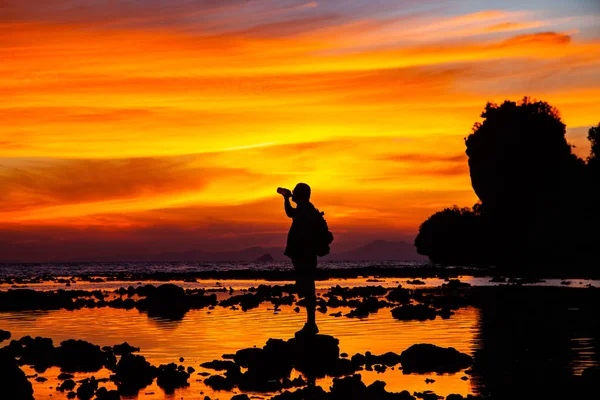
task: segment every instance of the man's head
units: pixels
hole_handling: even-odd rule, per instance
[[[308,202],[310,199],[311,194],[311,190],[309,186],[307,184],[303,183],[298,183],[295,187],[292,193],[292,200],[297,203]]]

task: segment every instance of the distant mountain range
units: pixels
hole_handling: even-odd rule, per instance
[[[209,252],[201,250],[194,250],[182,252],[168,252],[153,254],[130,254],[105,257],[95,257],[87,261],[99,261],[103,262],[120,261],[132,262],[137,261],[141,262],[196,261],[205,261],[209,262],[218,261],[247,262],[252,262],[263,258],[268,260],[267,254],[271,256],[274,261],[281,261],[289,259],[283,255],[284,249],[277,247],[262,247],[256,246],[236,251],[222,252]],[[334,253],[319,259],[324,260],[371,261],[394,260],[400,261],[417,260],[427,260],[426,256],[419,255],[413,245],[402,241],[390,241],[378,240],[349,251]],[[72,260],[76,262],[85,260]]]

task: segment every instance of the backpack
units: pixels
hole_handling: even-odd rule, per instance
[[[328,255],[330,252],[330,245],[334,239],[333,234],[329,231],[327,223],[323,216],[325,212],[321,212],[317,209],[315,209],[316,213],[315,232],[315,248],[317,256],[322,257]]]

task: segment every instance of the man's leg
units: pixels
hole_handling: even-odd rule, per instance
[[[296,274],[296,286],[299,297],[304,298],[307,314],[307,322],[303,330],[308,329],[314,333],[318,333],[318,329],[316,325],[316,302],[315,283],[316,261],[315,262],[307,261],[295,261],[293,262]]]

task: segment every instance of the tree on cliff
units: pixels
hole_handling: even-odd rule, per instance
[[[454,263],[461,259],[463,263],[485,262],[512,265],[549,264],[568,263],[578,258],[585,261],[600,255],[593,245],[599,228],[597,198],[589,193],[597,193],[599,179],[598,169],[600,149],[600,126],[590,129],[589,138],[592,145],[592,151],[587,164],[572,153],[572,146],[567,142],[565,125],[561,120],[558,110],[544,101],[533,101],[526,97],[519,102],[506,101],[499,105],[488,103],[481,115],[484,121],[475,123],[472,132],[465,140],[472,185],[482,203],[472,210],[455,207],[436,213],[421,225],[415,244],[419,253],[429,256],[432,261]],[[590,234],[586,224],[592,225],[595,236]]]
[[[435,213],[421,224],[418,235],[414,243],[418,253],[428,256],[432,262],[459,264],[488,263],[492,261],[488,246],[489,240],[486,236],[489,230],[485,228],[486,220],[480,204],[476,204],[473,209],[454,206]]]
[[[480,199],[490,219],[493,234],[491,238],[507,260],[516,258],[553,258],[567,250],[569,238],[566,232],[574,228],[571,213],[566,210],[574,206],[573,199],[579,197],[583,186],[582,180],[585,163],[571,152],[572,146],[567,142],[565,125],[561,120],[558,110],[544,101],[532,101],[526,97],[520,102],[506,101],[500,105],[488,103],[482,115],[483,121],[474,125],[472,134],[465,140],[472,184],[474,191]]]
[[[598,125],[589,129],[588,134],[588,139],[590,142],[591,147],[590,154],[587,161],[588,165],[596,175],[595,174],[596,178],[600,178],[600,122]]]

